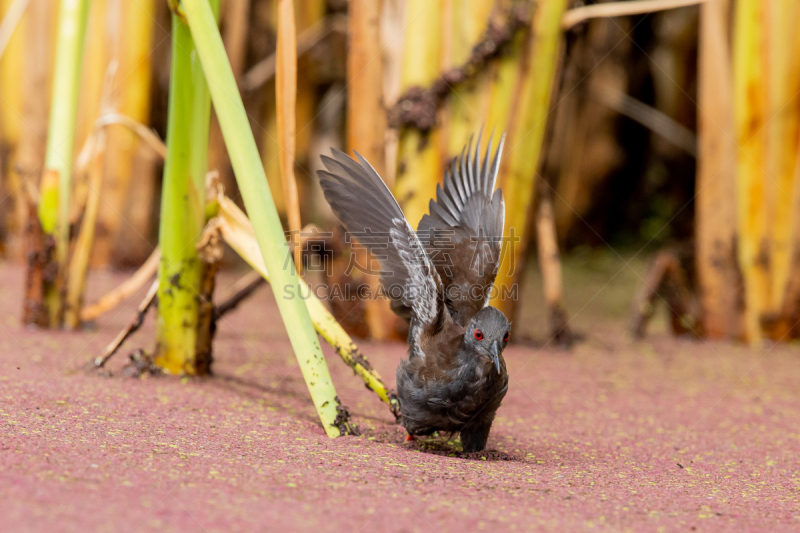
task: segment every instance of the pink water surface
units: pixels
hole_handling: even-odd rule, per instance
[[[82,369],[131,317],[135,301],[98,320],[97,330],[78,333],[29,331],[19,325],[22,269],[0,265],[0,531],[179,531],[183,532],[242,531],[496,531],[537,530],[570,531],[800,531],[798,499],[800,456],[800,359],[796,345],[756,348],[676,339],[657,333],[644,342],[632,342],[625,333],[623,321],[596,317],[583,323],[586,339],[570,353],[551,348],[512,346],[505,352],[512,381],[484,454],[463,459],[444,440],[407,443],[386,408],[325,348],[340,398],[349,406],[364,435],[330,440],[319,425],[268,290],[263,290],[224,320],[217,335],[215,377],[206,379],[126,378],[119,373],[128,351],[152,345],[152,319],[110,364],[111,378]],[[386,381],[393,383],[394,368],[405,352],[405,346],[359,343]],[[120,276],[102,276],[93,281],[95,294],[114,285]]]

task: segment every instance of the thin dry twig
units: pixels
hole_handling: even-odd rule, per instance
[[[128,128],[136,134],[148,145],[152,148],[161,159],[166,159],[166,146],[154,131],[146,126],[124,115],[114,112],[102,114],[95,122],[93,134],[88,137],[76,159],[75,172],[78,174],[82,174],[92,158],[97,140],[97,132],[103,128],[112,125],[120,125]]]
[[[605,18],[650,13],[700,4],[708,0],[635,0],[633,1],[615,2],[589,5],[571,9],[564,14],[561,24],[562,29],[567,30],[581,22],[594,18]]]
[[[102,355],[95,358],[94,365],[98,368],[102,368],[106,363],[116,352],[127,338],[141,327],[145,316],[148,310],[155,300],[159,284],[158,278],[152,284],[145,297],[137,308],[137,314],[131,323],[124,329],[117,336],[104,350]]]
[[[151,254],[145,262],[135,273],[116,288],[102,297],[95,303],[80,310],[80,315],[81,321],[88,321],[92,320],[114,308],[126,299],[135,293],[156,275],[157,270],[161,257],[159,248],[156,248]]]
[[[620,91],[610,88],[598,88],[592,91],[592,95],[609,108],[637,122],[693,156],[697,157],[698,151],[696,134],[664,113]]]

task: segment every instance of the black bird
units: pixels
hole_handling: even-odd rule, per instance
[[[321,156],[327,171],[319,170],[319,179],[327,201],[347,231],[364,245],[381,264],[381,280],[385,292],[391,299],[394,312],[409,321],[409,358],[402,361],[397,370],[397,388],[401,409],[401,422],[412,438],[439,432],[460,432],[464,452],[484,450],[495,414],[507,390],[508,376],[502,353],[508,341],[510,323],[501,311],[488,305],[489,294],[498,270],[504,221],[504,202],[500,188],[493,192],[498,171],[504,136],[490,162],[491,138],[481,162],[479,135],[473,156],[471,142],[445,171],[444,186],[437,185],[436,200],[430,201],[428,214],[423,217],[416,233],[410,226],[396,200],[372,166],[356,151],[357,162],[341,151],[333,150],[333,157]]]

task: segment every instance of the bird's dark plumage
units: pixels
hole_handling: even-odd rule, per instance
[[[502,352],[507,343],[510,324],[503,313],[488,305],[488,297],[498,270],[504,221],[504,204],[501,190],[494,191],[504,136],[490,161],[491,138],[481,161],[479,135],[473,155],[471,142],[445,171],[444,184],[437,187],[436,201],[430,201],[430,213],[423,217],[416,233],[410,226],[398,204],[378,174],[363,157],[356,153],[357,162],[342,152],[333,149],[333,157],[322,156],[326,170],[319,172],[320,183],[327,200],[347,231],[371,251],[382,267],[381,281],[396,313],[409,321],[409,358],[401,362],[396,373],[403,425],[411,435],[428,435],[436,431],[460,432],[464,451],[471,452],[484,449],[495,413],[507,390],[508,377]]]

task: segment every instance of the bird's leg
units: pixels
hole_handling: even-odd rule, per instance
[[[410,442],[416,440],[416,438],[412,435],[411,434],[407,434],[405,440],[405,442]]]
[[[478,452],[484,450],[490,432],[492,420],[487,421],[480,421],[462,429],[460,433],[463,450],[466,453]]]

